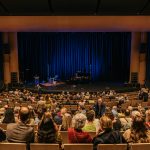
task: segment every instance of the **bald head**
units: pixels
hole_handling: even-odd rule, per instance
[[[27,107],[21,107],[19,114],[20,120],[25,123],[28,121],[30,114],[29,108]]]

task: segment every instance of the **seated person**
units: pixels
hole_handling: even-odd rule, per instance
[[[90,143],[92,142],[92,138],[91,137],[87,132],[83,132],[82,129],[84,126],[86,121],[86,117],[85,115],[81,113],[77,113],[73,118],[72,122],[73,124],[73,128],[69,128],[68,131],[68,135],[69,143]]]
[[[140,114],[137,113],[134,117],[133,119],[133,123],[132,124],[131,129],[126,130],[123,135],[127,142],[130,143],[150,143],[150,133],[146,127],[145,125],[145,121],[144,117]]]
[[[131,128],[132,122],[132,118],[130,116],[130,110],[127,109],[125,112],[125,116],[120,118],[121,123],[121,127],[123,131],[127,131],[126,130]]]
[[[84,130],[82,131],[91,132],[98,132],[99,130],[99,120],[97,119],[95,119],[95,112],[92,110],[91,110],[87,112],[87,119],[85,125],[82,129]]]
[[[28,107],[21,107],[20,111],[19,112],[19,122],[15,123],[11,123],[7,125],[6,135],[7,139],[8,142],[23,143],[27,143],[27,149],[29,149],[29,143],[33,143],[34,141],[34,131],[33,127],[29,126],[28,121],[29,123],[30,117],[30,112]]]
[[[37,138],[37,142],[42,143],[57,143],[61,144],[62,143],[61,138],[59,138],[57,125],[55,123],[53,120],[50,112],[45,112],[43,115],[41,120],[38,126]]]
[[[100,129],[101,129],[99,133],[95,138],[94,136],[93,142],[94,150],[97,150],[97,145],[100,144],[114,144],[125,143],[125,141],[122,135],[119,131],[113,131],[113,124],[111,119],[106,116],[102,116],[100,119]]]

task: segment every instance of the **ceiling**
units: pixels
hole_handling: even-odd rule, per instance
[[[123,16],[132,15],[130,16],[137,15],[150,15],[150,0],[0,0],[0,16],[81,16],[83,15],[88,16],[90,15],[95,16],[93,15],[102,16]]]

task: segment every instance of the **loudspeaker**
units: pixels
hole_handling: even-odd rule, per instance
[[[141,43],[139,49],[140,53],[146,53],[147,49],[147,43]]]
[[[10,52],[10,47],[8,43],[7,44],[3,44],[3,53],[5,54],[9,54]]]
[[[18,82],[17,73],[18,72],[11,72],[11,83],[13,83],[13,84]]]
[[[137,84],[138,82],[138,73],[136,72],[131,72],[131,84]]]

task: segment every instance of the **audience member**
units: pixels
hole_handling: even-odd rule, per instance
[[[76,114],[73,118],[72,123],[73,128],[69,128],[68,131],[68,135],[69,143],[91,143],[92,141],[92,139],[90,135],[86,132],[82,131],[83,126],[84,127],[86,120],[86,116],[84,114],[80,113]]]
[[[133,119],[133,123],[132,124],[131,129],[126,130],[123,135],[127,142],[130,143],[149,143],[150,141],[150,133],[147,129],[145,125],[145,121],[144,117],[140,114],[136,114]]]
[[[105,113],[106,106],[105,105],[103,102],[102,97],[101,97],[97,100],[96,105],[95,103],[93,110],[94,108],[96,118],[98,118],[98,119],[104,115]]]
[[[115,144],[124,143],[126,142],[122,135],[119,131],[113,131],[112,126],[113,128],[112,120],[106,116],[104,116],[100,118],[100,126],[101,130],[97,136],[95,138],[94,136],[93,142],[94,150],[97,150],[97,145],[100,144]]]
[[[4,114],[4,118],[2,122],[3,123],[7,123],[5,124],[11,123],[15,123],[16,121],[15,122],[14,110],[11,108],[7,108]]]
[[[34,142],[34,129],[28,125],[28,122],[30,118],[29,119],[30,115],[29,110],[27,107],[21,107],[19,114],[19,122],[15,123],[8,124],[7,127],[6,134],[8,142],[26,143]]]
[[[96,134],[99,130],[99,120],[97,119],[95,119],[95,112],[92,110],[91,110],[87,112],[87,119],[85,125],[82,129],[84,130],[82,131],[91,132],[96,132]]]
[[[120,118],[121,124],[121,128],[123,131],[127,131],[126,130],[131,128],[132,122],[132,118],[130,116],[130,110],[126,109],[128,110],[125,110],[125,116]]]
[[[41,120],[38,126],[37,138],[37,142],[42,143],[57,143],[61,144],[62,142],[58,135],[58,128],[54,121],[53,122],[52,116],[50,112],[45,112],[43,115]]]

